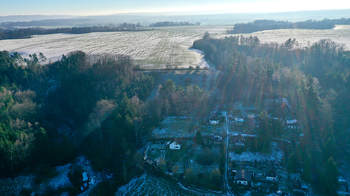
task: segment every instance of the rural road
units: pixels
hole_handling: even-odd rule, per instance
[[[234,195],[236,194],[232,193],[230,186],[229,188],[228,177],[228,149],[229,131],[229,118],[227,116],[227,112],[224,112],[225,118],[225,124],[224,131],[226,132],[225,135],[225,168],[224,181],[224,185],[228,195]]]

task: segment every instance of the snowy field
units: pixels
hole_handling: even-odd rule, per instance
[[[306,29],[287,29],[269,30],[251,33],[249,34],[238,34],[222,35],[221,38],[228,36],[235,36],[239,35],[248,36],[257,36],[263,44],[264,41],[268,43],[272,42],[283,43],[290,38],[294,38],[298,41],[301,46],[306,47],[322,39],[330,39],[340,44],[344,44],[347,50],[350,50],[350,25],[336,25],[335,29],[318,30]]]
[[[202,38],[205,31],[211,33],[213,37],[219,36],[225,33],[227,29],[233,28],[231,26],[190,26],[186,27],[169,27],[157,28],[151,31],[121,32],[100,32],[84,34],[64,34],[38,35],[28,39],[0,40],[0,50],[7,50],[11,52],[17,51],[25,57],[33,53],[38,53],[42,52],[49,60],[54,61],[61,58],[62,54],[66,54],[73,51],[80,50],[90,54],[110,54],[108,55],[119,54],[130,55],[136,62],[144,67],[156,68],[165,67],[166,63],[179,67],[199,66],[204,67],[208,66],[203,60],[203,53],[195,50],[189,50],[195,40]]]
[[[179,196],[196,196],[194,195],[203,196],[207,196],[222,195],[222,194],[205,191],[201,191],[200,189],[188,188],[185,187],[179,183],[177,183],[174,181],[170,181],[147,174],[144,174],[139,177],[132,180],[127,184],[119,188],[115,195],[118,196],[137,196],[141,195],[150,196],[156,195]]]

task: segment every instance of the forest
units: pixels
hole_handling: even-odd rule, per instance
[[[152,23],[148,26],[153,27],[158,27],[173,26],[187,26],[200,25],[199,21],[198,23],[197,21],[195,24],[188,22],[176,22],[166,21],[162,21],[164,22],[160,22]]]
[[[301,122],[303,135],[299,140],[296,136],[291,138],[291,148],[285,151],[285,162],[290,172],[302,171],[302,177],[305,181],[313,184],[318,193],[335,196],[338,185],[337,180],[338,173],[337,164],[342,162],[348,154],[346,150],[349,139],[350,113],[348,102],[350,95],[350,74],[349,70],[350,60],[350,52],[345,50],[341,45],[329,40],[321,40],[308,47],[299,47],[298,41],[294,39],[288,39],[284,44],[270,43],[261,43],[257,37],[234,36],[217,39],[211,38],[207,32],[202,39],[194,42],[193,48],[204,51],[206,60],[216,65],[217,69],[223,72],[216,85],[221,91],[220,103],[233,103],[240,100],[247,100],[258,105],[265,99],[280,98],[284,97],[290,100],[289,104],[293,107],[292,115]],[[262,150],[267,147],[273,136],[279,136],[283,134],[273,131],[279,125],[267,118],[268,114],[283,118],[283,112],[279,109],[265,112],[260,114],[261,125],[259,135],[255,142],[256,148]]]
[[[319,21],[315,20],[310,20],[299,22],[278,21],[272,20],[256,20],[252,22],[246,23],[241,23],[235,24],[234,28],[232,30],[228,30],[227,33],[232,34],[247,33],[251,33],[259,31],[269,30],[282,29],[331,29],[335,27],[335,25],[346,25],[350,24],[350,18],[346,19],[344,18],[340,18],[342,19],[324,19]]]
[[[129,23],[124,23],[117,25],[101,26],[81,27],[63,28],[47,29],[38,27],[32,28],[25,28],[9,30],[0,31],[0,40],[9,39],[17,39],[30,38],[34,35],[41,35],[52,34],[61,33],[76,34],[80,34],[96,32],[106,32],[127,31],[141,31],[145,30],[141,24],[140,26],[140,23],[135,24]]]
[[[198,110],[206,99],[205,92],[196,85],[179,86],[169,79],[164,85],[156,86],[157,74],[147,74],[134,71],[135,65],[130,57],[121,55],[113,56],[89,56],[79,51],[70,53],[59,60],[49,64],[44,64],[46,57],[42,54],[33,54],[24,59],[17,53],[2,51],[0,55],[0,155],[0,177],[11,177],[26,168],[39,168],[39,179],[49,173],[50,168],[71,162],[79,155],[83,154],[93,161],[93,166],[96,171],[101,171],[107,169],[116,174],[116,179],[104,183],[112,183],[114,188],[108,188],[109,193],[115,192],[119,185],[126,183],[137,174],[143,171],[143,154],[139,150],[144,144],[152,131],[165,115],[175,115],[184,114],[190,110]],[[155,87],[158,91],[154,98],[147,100],[150,93]],[[80,190],[78,185],[69,190],[70,194],[74,195]]]

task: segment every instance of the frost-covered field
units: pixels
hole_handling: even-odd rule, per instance
[[[187,188],[181,184],[174,181],[170,181],[147,174],[143,174],[143,175],[130,181],[129,183],[119,188],[115,195],[118,196],[137,196],[141,195],[150,196],[156,195],[179,196],[196,196],[194,195],[203,196],[210,196],[221,195],[223,194],[199,190],[201,189]]]
[[[287,39],[291,38],[295,38],[301,45],[306,47],[310,44],[311,45],[316,42],[322,39],[330,39],[340,44],[344,44],[347,50],[350,50],[350,25],[336,25],[335,29],[320,30],[304,29],[287,29],[269,30],[257,32],[249,34],[235,34],[225,35],[221,36],[222,38],[226,36],[235,36],[239,35],[250,36],[257,36],[261,42],[265,42],[269,43],[271,42],[284,43]]]
[[[283,157],[283,153],[281,149],[278,146],[276,142],[272,142],[271,145],[271,152],[268,154],[264,154],[257,152],[249,152],[251,151],[244,152],[240,154],[237,154],[233,152],[229,152],[229,155],[230,161],[245,162],[252,162],[256,161],[261,162],[268,161],[281,162],[281,161]]]
[[[85,34],[63,34],[41,35],[28,39],[0,40],[0,50],[16,51],[22,53],[26,58],[29,54],[42,52],[46,57],[52,61],[59,59],[62,55],[73,51],[80,50],[90,54],[123,54],[130,55],[138,63],[144,67],[156,68],[163,67],[168,63],[174,66],[182,67],[195,66],[199,65],[203,67],[208,66],[202,59],[204,55],[195,50],[189,50],[195,40],[200,39],[206,30],[214,37],[235,36],[239,34],[226,34],[226,30],[234,28],[231,26],[185,26],[183,27],[167,27],[157,28],[151,31],[125,32],[101,32]],[[338,25],[335,29],[325,30],[289,29],[270,30],[243,35],[248,36],[258,36],[261,42],[275,42],[282,43],[291,38],[296,38],[303,46],[328,38],[339,43],[343,43],[350,50],[350,25]]]
[[[12,52],[16,51],[26,56],[30,54],[42,52],[47,58],[53,61],[59,59],[62,55],[73,51],[80,50],[90,54],[121,54],[130,55],[138,63],[147,67],[162,67],[167,63],[179,67],[184,66],[184,67],[201,65],[202,66],[208,66],[202,60],[204,55],[194,50],[189,50],[195,40],[200,39],[206,30],[214,36],[219,36],[225,33],[227,29],[232,28],[232,26],[189,26],[187,27],[172,27],[160,28],[150,31],[122,32],[103,32],[84,34],[63,34],[39,35],[29,39],[3,40],[0,41],[0,50],[7,50]]]

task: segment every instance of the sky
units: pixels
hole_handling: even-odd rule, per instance
[[[350,9],[350,0],[261,0],[170,0],[85,0],[13,0],[0,0],[0,16],[15,15],[75,15],[79,16],[96,15],[107,15],[121,13],[125,13],[146,12],[150,13],[159,12],[172,12],[189,14],[192,12],[197,14],[224,13],[255,13],[278,12],[298,11],[307,10],[349,9]]]

